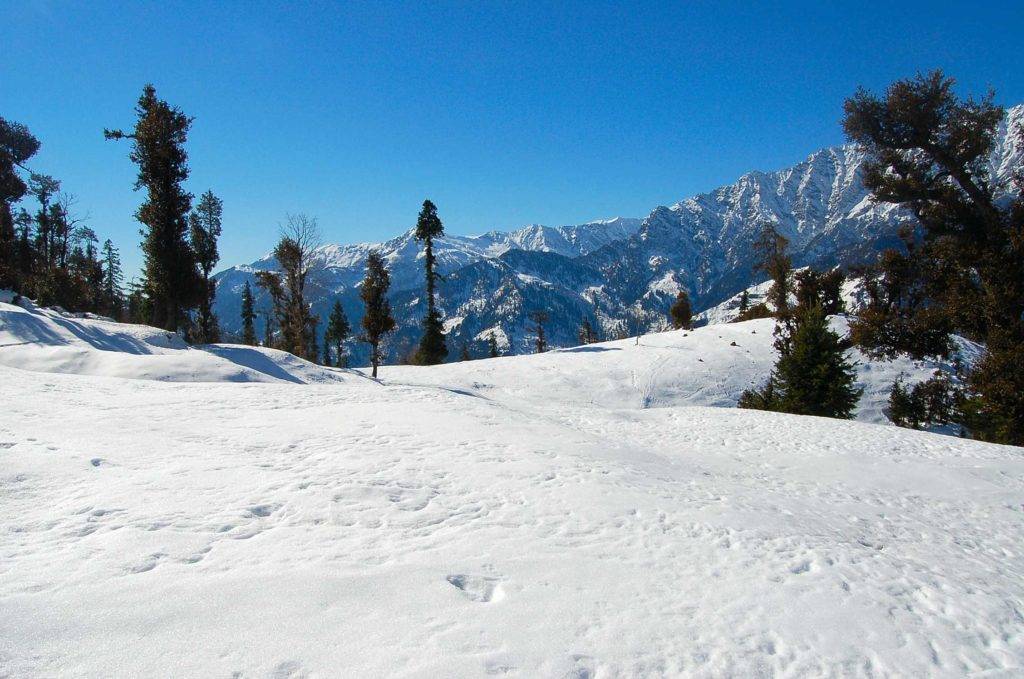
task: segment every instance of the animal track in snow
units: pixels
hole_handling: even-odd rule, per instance
[[[506,597],[499,578],[488,576],[477,576],[460,574],[446,576],[447,581],[453,586],[463,592],[466,597],[473,601],[484,603],[501,601]]]

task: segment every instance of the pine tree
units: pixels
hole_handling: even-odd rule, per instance
[[[18,245],[12,206],[26,194],[28,187],[18,174],[18,170],[38,151],[40,144],[24,125],[8,121],[0,117],[0,288],[11,288],[17,292],[21,291],[24,282],[19,275],[17,260]]]
[[[692,328],[692,311],[690,301],[686,290],[680,290],[670,310],[672,324],[674,329],[686,329],[688,330]]]
[[[788,245],[788,240],[778,233],[773,224],[766,224],[759,239],[754,244],[754,249],[758,256],[755,268],[769,276],[773,283],[767,296],[767,301],[774,307],[776,318],[785,319],[789,316],[789,295],[792,287],[790,277],[792,267],[791,260],[786,253]]]
[[[595,343],[598,341],[597,335],[588,319],[584,319],[578,333],[578,340],[581,345],[585,345]]]
[[[104,243],[102,251],[103,257],[103,293],[105,312],[112,317],[120,319],[123,313],[123,294],[121,288],[123,277],[119,253],[111,240],[107,239]]]
[[[490,358],[495,358],[500,356],[497,340],[495,333],[492,329],[488,336],[488,354]]]
[[[241,306],[241,316],[243,324],[242,342],[246,345],[254,347],[257,343],[254,324],[256,316],[254,309],[254,302],[250,285],[247,280],[243,290]]]
[[[308,280],[314,265],[314,254],[320,243],[320,236],[316,220],[303,215],[289,215],[287,224],[282,229],[281,238],[274,250],[274,256],[281,269],[281,273],[265,270],[257,272],[257,284],[267,290],[270,295],[280,334],[279,348],[311,361],[316,361],[319,356],[316,346],[316,326],[319,319],[312,314],[305,295]]]
[[[167,330],[176,331],[185,325],[187,312],[197,306],[203,294],[195,253],[187,239],[191,196],[182,186],[189,174],[185,144],[191,120],[178,109],[157,98],[155,87],[146,84],[137,105],[138,120],[132,134],[117,130],[104,130],[106,139],[132,139],[132,149],[129,157],[139,168],[135,189],[147,188],[147,198],[135,215],[143,225],[144,283],[148,298],[152,324]]]
[[[829,328],[826,316],[820,306],[816,305],[808,309],[801,309],[794,314],[791,322],[776,339],[775,345],[780,355],[767,385],[760,390],[749,390],[741,396],[740,407],[755,408],[797,414],[849,419],[863,390],[854,386],[855,370],[846,358],[844,343],[838,335]]]
[[[443,234],[444,230],[435,205],[429,200],[425,200],[417,221],[415,237],[424,242],[427,310],[423,323],[423,334],[415,358],[416,363],[423,365],[433,365],[443,362],[448,353],[443,332],[443,325],[440,314],[436,308],[435,285],[438,276],[435,270],[435,256],[433,252],[433,239]]]
[[[468,347],[467,343],[463,342],[461,346],[460,357],[460,361],[468,361],[472,360]]]
[[[329,348],[335,348],[336,363],[337,367],[346,367],[346,361],[344,345],[351,331],[351,327],[339,300],[336,300],[329,318],[324,337],[325,351],[324,350],[325,365],[331,365]]]
[[[371,350],[372,377],[376,378],[382,358],[381,344],[385,336],[396,327],[387,296],[390,285],[390,277],[385,265],[384,260],[379,251],[373,250],[368,254],[366,273],[361,285],[360,296],[364,304],[364,314],[361,322],[364,332],[362,340],[370,344]]]
[[[995,184],[988,170],[988,158],[1006,111],[994,104],[992,92],[980,100],[958,98],[953,91],[954,81],[938,71],[893,83],[881,98],[861,89],[845,103],[844,131],[868,155],[862,180],[877,201],[906,206],[916,216],[918,237],[906,253],[891,254],[883,263],[907,273],[903,286],[887,290],[889,271],[879,273],[872,282],[883,291],[860,312],[851,329],[855,339],[874,353],[948,349],[948,331],[955,330],[987,345],[985,355],[966,377],[970,393],[965,398],[965,411],[970,415],[972,432],[978,437],[1005,443],[1024,444],[1024,340],[1024,180],[1014,177],[1015,186]],[[996,199],[1002,189],[1011,196],[1007,201]]]
[[[203,343],[215,343],[219,341],[220,332],[218,322],[212,308],[216,290],[216,284],[211,278],[212,271],[219,259],[217,242],[222,230],[222,217],[223,205],[220,199],[209,190],[202,195],[198,204],[189,216],[190,236],[191,242],[202,277],[202,285],[203,293],[200,299],[198,319],[199,341]]]
[[[741,294],[738,311],[740,315],[741,315],[747,312],[749,308],[749,293],[747,289],[744,289]]]
[[[535,344],[536,353],[543,353],[547,351],[547,344],[544,325],[549,319],[547,312],[540,310],[530,313],[530,318],[534,321],[536,337]]]

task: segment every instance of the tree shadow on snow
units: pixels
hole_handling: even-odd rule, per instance
[[[223,345],[206,345],[196,348],[214,355],[235,364],[267,375],[272,377],[294,383],[305,384],[302,380],[289,373],[264,353],[251,347]]]

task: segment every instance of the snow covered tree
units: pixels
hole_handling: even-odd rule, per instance
[[[839,336],[829,328],[827,319],[821,307],[817,306],[796,311],[791,323],[782,331],[787,337],[777,337],[775,344],[780,356],[767,384],[761,389],[745,391],[740,400],[740,407],[763,409],[798,414],[849,419],[863,390],[854,386],[855,370],[845,356],[846,345]]]
[[[348,319],[339,300],[335,300],[325,332],[324,339],[325,348],[324,355],[324,365],[331,365],[330,348],[334,348],[335,358],[334,366],[346,367],[347,362],[345,354],[344,342],[348,339],[351,329]]]
[[[254,302],[250,284],[247,280],[243,290],[241,306],[241,316],[243,324],[242,342],[246,345],[254,347],[257,343],[254,323],[256,316],[254,309]]]
[[[676,299],[670,309],[671,322],[674,329],[691,329],[692,325],[692,310],[688,294],[685,290],[680,290],[677,295]]]
[[[535,344],[536,353],[543,353],[547,351],[547,344],[544,325],[549,320],[549,316],[547,312],[541,310],[537,310],[530,313],[530,318],[534,321],[536,337]]]
[[[368,254],[366,272],[360,288],[360,296],[364,304],[364,313],[361,323],[364,330],[362,340],[370,344],[371,354],[372,377],[376,378],[382,358],[381,344],[385,336],[396,327],[387,296],[390,285],[390,277],[381,254],[375,249]]]
[[[201,343],[215,343],[219,341],[220,330],[217,319],[212,310],[213,303],[216,292],[216,284],[211,278],[212,271],[219,259],[217,244],[222,228],[222,215],[223,205],[220,199],[209,190],[202,195],[198,204],[189,217],[190,239],[202,277],[202,294],[200,298],[198,312],[198,338]]]
[[[189,174],[185,144],[191,121],[181,110],[157,98],[155,87],[146,84],[137,105],[138,120],[132,133],[115,130],[104,130],[106,139],[132,139],[132,148],[129,157],[139,168],[135,189],[146,188],[148,196],[135,215],[143,225],[144,285],[149,301],[150,323],[175,332],[186,325],[188,311],[197,306],[203,294],[203,287],[196,263],[196,255],[188,240],[188,214],[191,207],[191,195],[182,187]]]
[[[435,270],[436,260],[433,250],[433,239],[443,234],[444,230],[443,225],[437,214],[436,206],[429,200],[425,200],[417,221],[415,237],[424,242],[427,311],[423,321],[423,334],[415,356],[415,363],[422,365],[432,365],[442,363],[448,354],[444,336],[442,319],[436,307],[435,286],[438,275]]]

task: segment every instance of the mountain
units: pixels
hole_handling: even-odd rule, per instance
[[[746,173],[736,183],[653,210],[645,220],[619,219],[555,228],[532,225],[511,233],[491,232],[475,237],[447,236],[437,241],[438,267],[444,278],[439,287],[439,304],[445,315],[452,357],[465,342],[474,354],[482,354],[487,336],[493,331],[506,352],[530,352],[535,332],[528,314],[535,309],[547,310],[551,318],[547,333],[553,346],[575,345],[578,326],[586,318],[607,337],[624,336],[639,327],[652,330],[665,328],[667,309],[680,289],[688,290],[696,312],[711,308],[761,280],[753,271],[753,244],[768,222],[789,240],[794,266],[830,267],[870,261],[880,249],[899,246],[898,231],[914,221],[910,212],[888,205],[873,203],[862,182],[865,155],[853,145],[820,149],[795,166],[780,171]],[[382,249],[392,271],[394,308],[400,325],[391,345],[391,360],[402,359],[415,344],[423,311],[421,247],[410,231],[386,243],[324,246],[313,309],[325,318],[334,297],[340,298],[353,322],[362,315],[356,289],[367,251],[374,246]],[[1003,186],[1022,165],[1021,125],[1024,121],[1024,105],[1008,109],[988,164],[992,177]],[[225,330],[238,330],[241,286],[258,269],[275,267],[269,256],[250,265],[234,267],[219,274],[216,311]],[[362,363],[366,349],[352,345],[353,361]]]

